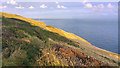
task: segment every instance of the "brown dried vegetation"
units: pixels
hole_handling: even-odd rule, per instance
[[[56,65],[54,66],[62,66],[60,65],[65,66],[82,66],[80,65],[85,66],[103,66],[107,65],[105,64],[104,63],[93,58],[84,54],[85,53],[81,53],[80,51],[70,47],[62,46],[64,45],[54,44],[51,48],[47,49],[41,49],[42,53],[42,56],[38,57],[38,64],[43,66],[43,65],[47,66],[46,65],[52,66]]]

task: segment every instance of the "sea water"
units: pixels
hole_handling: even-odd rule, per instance
[[[116,53],[118,53],[118,21],[116,20],[90,20],[74,19],[42,19],[38,20],[40,19],[35,19],[35,20],[41,21],[48,25],[61,29],[68,32],[76,34],[76,35],[81,37],[85,39],[93,45],[106,50]]]

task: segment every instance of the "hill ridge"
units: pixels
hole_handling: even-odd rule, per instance
[[[47,27],[49,26],[44,23],[39,21],[38,21],[28,18],[27,18],[14,14],[2,12],[0,12],[1,14],[7,18],[14,18],[26,21],[35,26],[37,26],[47,30],[53,32],[60,34],[60,35],[70,39],[78,39],[82,41],[87,42],[89,45],[90,43],[89,42],[82,38],[72,33],[69,33],[63,30],[53,27],[51,28],[52,27]]]

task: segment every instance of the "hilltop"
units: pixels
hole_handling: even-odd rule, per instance
[[[82,66],[117,66],[118,64],[118,59],[120,58],[118,55],[118,54],[107,51],[96,47],[92,45],[87,41],[82,38],[75,35],[76,34],[66,32],[60,29],[50,26],[49,26],[42,22],[33,20],[33,19],[23,17],[15,14],[5,13],[1,12],[2,22],[2,54],[3,59],[2,64],[4,66],[27,66],[31,65],[31,66],[35,65],[40,66]]]

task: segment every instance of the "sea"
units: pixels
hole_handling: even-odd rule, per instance
[[[83,38],[89,42],[93,45],[100,48],[116,53],[120,54],[118,51],[118,21],[116,20],[93,20],[89,19],[91,20],[81,19],[35,19],[33,20],[41,21],[48,25],[61,29],[67,32],[74,33],[74,34]]]

